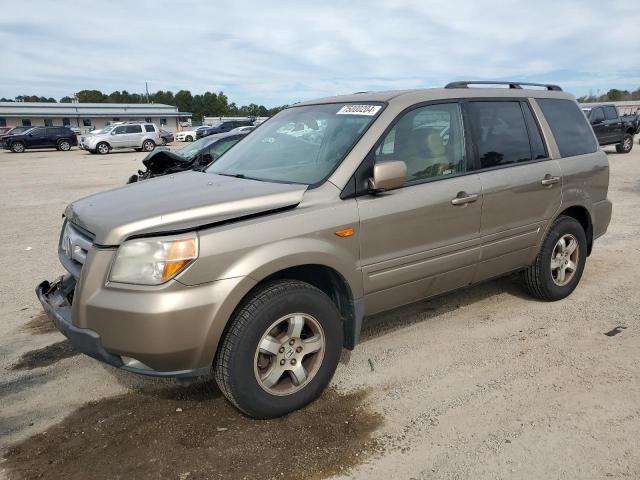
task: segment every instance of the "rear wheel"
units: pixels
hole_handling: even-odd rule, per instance
[[[523,272],[523,279],[530,293],[537,298],[550,301],[560,300],[571,294],[576,287],[580,280],[586,263],[587,247],[586,234],[581,224],[573,217],[560,216],[554,223],[542,245],[541,249],[533,264]]]
[[[154,141],[152,140],[145,140],[142,145],[142,149],[147,152],[149,152],[153,151],[156,147],[156,145]]]
[[[108,154],[110,150],[109,145],[105,142],[101,142],[96,146],[96,150],[100,155]]]
[[[633,144],[633,135],[627,133],[627,134],[624,135],[623,140],[621,143],[616,145],[616,151],[619,153],[628,153],[632,150]]]
[[[267,284],[254,292],[241,306],[231,320],[216,357],[214,368],[217,383],[228,400],[245,413],[255,418],[269,418],[278,417],[305,406],[320,395],[331,379],[338,363],[342,346],[342,328],[339,313],[331,300],[326,294],[309,284],[295,280],[279,280]]]
[[[12,152],[16,153],[20,153],[24,152],[25,148],[25,144],[22,142],[13,142],[10,147]]]
[[[71,147],[71,145],[69,141],[67,140],[60,140],[57,145],[57,148],[62,151],[69,151]]]

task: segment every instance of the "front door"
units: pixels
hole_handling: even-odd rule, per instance
[[[401,188],[384,194],[361,196],[357,199],[360,218],[361,263],[367,315],[467,285],[471,282],[480,252],[480,222],[482,198],[479,176],[469,172],[468,157],[463,134],[461,109],[457,101],[416,108],[401,116],[374,150],[374,163],[400,159],[407,164],[407,183]]]
[[[611,135],[605,122],[605,118],[604,111],[602,107],[594,107],[590,115],[590,122],[595,134],[600,144],[605,144],[609,143]]]
[[[607,130],[608,140],[611,143],[617,143],[622,141],[623,131],[623,127],[622,122],[618,114],[616,107],[611,105],[603,106],[605,117],[605,125]]]
[[[125,148],[127,140],[127,136],[126,125],[119,125],[114,128],[111,132],[110,137],[110,143],[113,148]]]
[[[486,279],[529,265],[537,253],[537,246],[545,232],[545,226],[557,211],[561,203],[562,172],[557,160],[550,159],[528,101],[509,100],[505,101],[472,101],[465,103],[469,135],[474,147],[474,159],[482,187],[483,201],[481,223],[482,253],[474,281]]]
[[[46,146],[46,141],[45,128],[36,128],[27,134],[27,142],[28,146],[37,148]]]

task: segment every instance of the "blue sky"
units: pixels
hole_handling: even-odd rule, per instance
[[[4,15],[0,18],[1,98],[31,93],[59,98],[82,89],[97,89],[107,93],[116,90],[143,92],[145,79],[151,91],[188,89],[195,93],[223,90],[236,104],[257,103],[273,106],[322,96],[359,91],[441,86],[455,79],[503,79],[557,83],[576,95],[616,88],[633,89],[640,87],[640,1],[603,0],[477,1],[468,0],[306,1],[144,1],[76,2],[23,0],[20,4],[21,15]]]

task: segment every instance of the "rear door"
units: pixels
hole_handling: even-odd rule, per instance
[[[407,182],[402,188],[378,195],[365,195],[357,197],[360,220],[361,259],[367,314],[374,313],[467,285],[471,282],[480,252],[480,220],[482,200],[480,182],[477,174],[470,173],[460,106],[456,101],[418,107],[402,114],[371,154],[371,164],[399,159],[407,164]]]
[[[138,124],[131,125],[126,125],[126,133],[123,146],[131,148],[137,148],[141,147],[143,134],[142,125]]]
[[[481,222],[482,255],[474,278],[476,282],[508,272],[530,264],[536,253],[537,245],[545,230],[545,225],[561,205],[561,170],[558,161],[550,158],[528,100],[482,100],[465,102],[466,130],[473,145],[474,161],[482,187],[483,200]]]

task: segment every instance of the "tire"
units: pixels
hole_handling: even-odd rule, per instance
[[[101,142],[97,144],[96,148],[96,152],[102,155],[108,154],[110,150],[109,145],[105,142]]]
[[[186,136],[185,141],[189,142],[193,142],[193,137],[189,135],[190,136]]]
[[[15,153],[23,153],[25,150],[25,144],[22,142],[13,142],[10,147],[11,151]]]
[[[623,141],[615,146],[617,152],[620,153],[624,153],[624,154],[628,153],[632,150],[633,144],[633,135],[626,133],[623,138]]]
[[[523,280],[530,294],[535,297],[548,301],[556,301],[565,298],[572,293],[580,281],[586,261],[587,251],[587,241],[585,232],[581,224],[574,217],[560,216],[551,227],[533,264],[523,271]],[[570,248],[575,240],[575,250]],[[567,248],[563,250],[561,239]],[[564,276],[560,272],[564,270]]]
[[[156,147],[156,145],[154,141],[152,140],[145,140],[142,145],[142,150],[146,151],[144,152],[149,152],[153,151]]]
[[[342,327],[339,313],[331,299],[324,293],[310,284],[295,280],[277,280],[260,287],[241,304],[231,318],[219,347],[214,364],[215,378],[221,390],[228,400],[240,410],[251,417],[262,419],[278,417],[301,408],[318,398],[332,378],[340,357],[343,341]],[[258,347],[267,344],[272,353]],[[293,325],[304,325],[297,329]]]
[[[63,151],[69,151],[71,148],[71,143],[67,140],[60,140],[57,145],[58,150]]]
[[[168,143],[166,138],[162,138],[162,146],[166,146],[167,144]]]

